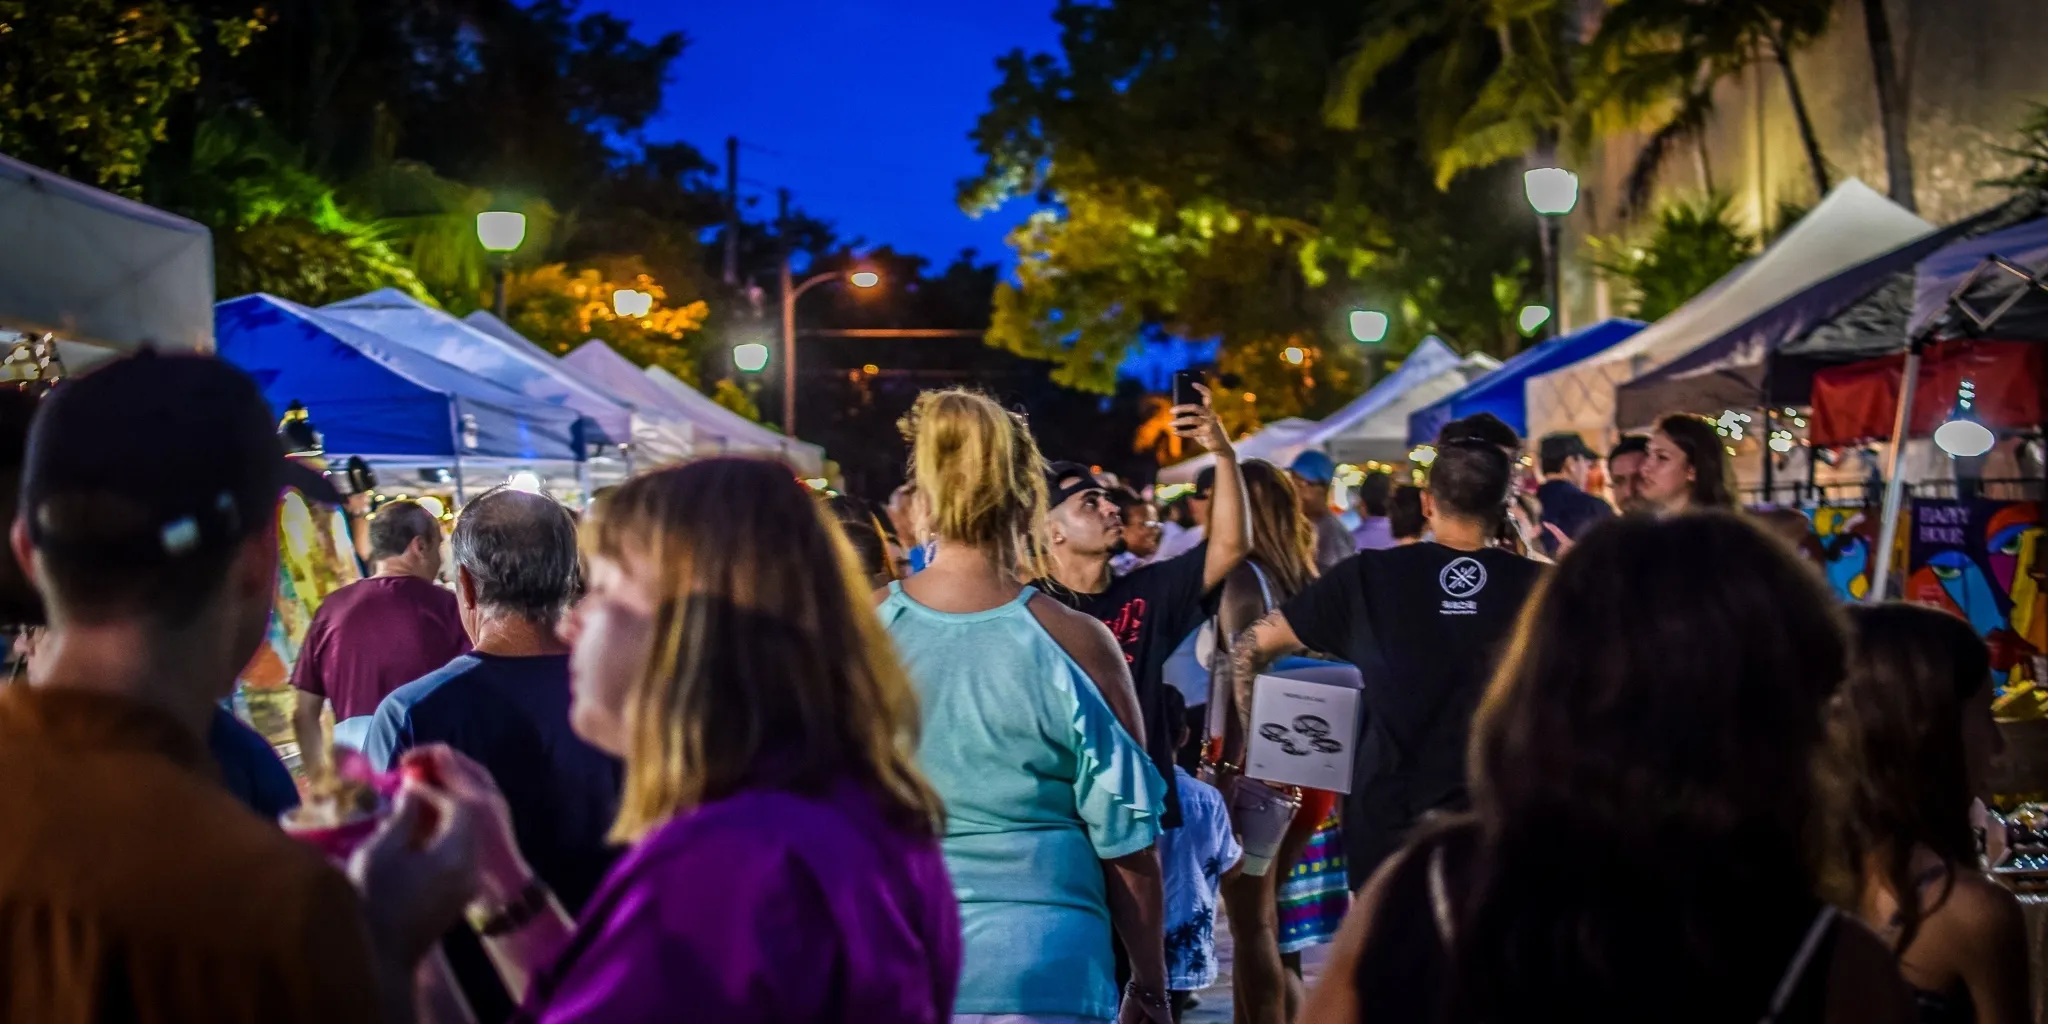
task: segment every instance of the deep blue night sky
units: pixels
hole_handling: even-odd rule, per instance
[[[727,135],[741,137],[742,194],[761,197],[754,216],[772,215],[775,187],[790,187],[797,205],[836,224],[843,235],[927,256],[941,266],[963,248],[977,248],[984,259],[1006,257],[1003,236],[1027,211],[1018,204],[977,221],[962,214],[954,200],[957,181],[978,171],[979,162],[967,137],[997,79],[994,60],[1015,47],[1051,52],[1057,41],[1050,0],[585,0],[585,9],[609,11],[631,20],[643,39],[676,29],[685,33],[690,43],[676,64],[663,114],[647,127],[648,138],[688,140],[722,166]]]

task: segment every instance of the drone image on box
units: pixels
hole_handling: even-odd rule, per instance
[[[1293,720],[1292,729],[1278,723],[1266,723],[1260,726],[1260,734],[1267,740],[1278,744],[1286,754],[1304,757],[1312,751],[1326,754],[1337,753],[1343,749],[1342,743],[1332,737],[1329,723],[1323,718],[1313,715],[1300,715]],[[1302,745],[1297,745],[1297,736],[1301,738]]]

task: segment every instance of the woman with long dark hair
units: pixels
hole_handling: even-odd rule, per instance
[[[528,868],[512,840],[506,804],[483,769],[442,746],[409,754],[405,767],[449,791],[492,826],[478,829],[482,887],[471,916],[509,989],[523,999],[522,1021],[765,1020],[852,1024],[881,1020],[944,1024],[953,1009],[961,952],[959,917],[940,850],[945,811],[914,759],[920,731],[917,698],[869,606],[869,589],[837,524],[783,464],[715,457],[634,477],[604,499],[583,532],[589,590],[560,626],[571,647],[572,726],[581,737],[624,761],[623,790],[611,838],[629,846],[574,923]]]
[[[1289,1020],[1288,984],[1281,938],[1280,883],[1331,813],[1337,794],[1316,790],[1300,790],[1300,807],[1273,863],[1258,875],[1239,872],[1223,879],[1221,891],[1233,940],[1233,995],[1239,1019],[1251,1024]],[[1227,579],[1222,590],[1215,635],[1227,641],[1306,588],[1316,578],[1314,530],[1302,509],[1297,491],[1286,473],[1262,460],[1244,462],[1242,470],[1253,527],[1253,552]],[[1213,686],[1208,720],[1211,728],[1220,728],[1220,763],[1242,764],[1245,739],[1236,696],[1228,686]],[[1290,658],[1271,667],[1269,674],[1294,670],[1327,671],[1339,666],[1306,658]],[[1221,779],[1223,785],[1261,785],[1245,779]],[[1320,905],[1307,905],[1299,909],[1313,915]],[[1227,649],[1218,649],[1213,657],[1228,659]],[[1334,867],[1341,878],[1341,860]]]
[[[1737,502],[1732,463],[1724,440],[1712,422],[1695,415],[1675,414],[1662,419],[1650,437],[1647,456],[1637,474],[1637,498],[1659,514],[1708,509],[1735,510]]]
[[[1910,1021],[1911,1000],[1886,949],[1861,925],[1839,918],[1818,896],[1824,708],[1845,673],[1842,615],[1821,580],[1780,544],[1731,515],[1616,520],[1589,533],[1552,573],[1527,608],[1477,714],[1469,748],[1472,812],[1413,838],[1367,885],[1304,1019],[1319,1024],[1565,1020],[1586,1024],[1652,1021],[1692,1024]]]
[[[1923,1024],[2014,1023],[2029,1020],[2027,938],[2017,899],[1980,870],[1976,838],[1969,820],[1971,800],[1989,794],[1988,773],[2003,742],[1991,715],[1992,682],[1989,650],[1968,622],[1936,609],[1899,603],[1850,608],[1856,642],[1847,682],[1833,709],[1830,738],[1845,776],[1847,795],[1840,846],[1845,901],[1898,952],[1901,972],[1915,991]]]

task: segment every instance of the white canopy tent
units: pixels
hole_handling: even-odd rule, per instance
[[[691,422],[693,433],[692,454],[763,454],[781,457],[803,474],[814,476],[823,472],[823,450],[817,446],[791,439],[730,412],[664,371],[646,372],[601,341],[593,338],[562,358],[564,364],[635,405],[660,409]]]
[[[1303,450],[1302,440],[1318,426],[1316,421],[1291,416],[1277,421],[1236,442],[1234,447],[1241,460],[1262,459],[1284,468]],[[1204,453],[1162,469],[1156,478],[1160,484],[1192,484],[1201,471],[1214,466],[1215,455]]]
[[[1461,356],[1434,335],[1416,347],[1399,368],[1361,396],[1326,419],[1304,439],[1305,446],[1322,449],[1339,462],[1358,463],[1373,461],[1396,463],[1404,461],[1412,447],[1407,443],[1408,415],[1467,386],[1472,381],[1500,367],[1499,361],[1483,354]]]
[[[213,347],[213,262],[210,233],[199,224],[0,155],[0,251],[0,331],[56,334],[67,369],[75,371],[148,343],[163,351],[211,351]]]
[[[1603,450],[1616,439],[1615,391],[1629,380],[1652,371],[1710,341],[1800,291],[1847,268],[1890,251],[1932,230],[1933,226],[1857,180],[1849,178],[1759,256],[1725,276],[1701,294],[1632,337],[1584,361],[1530,378],[1524,387],[1530,437],[1571,430]]]
[[[814,476],[823,473],[824,450],[818,445],[791,439],[780,433],[732,412],[662,368],[657,366],[645,368],[645,375],[687,409],[698,424],[701,454],[709,450],[734,453],[772,454],[786,459],[797,469]]]
[[[692,452],[693,432],[689,421],[661,410],[639,410],[596,383],[580,376],[523,338],[516,344],[389,287],[321,308],[325,313],[373,331],[528,396],[572,409],[590,419],[612,444],[631,443],[633,460],[654,464],[685,458]]]

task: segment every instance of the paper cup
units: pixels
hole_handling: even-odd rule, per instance
[[[354,851],[375,832],[383,816],[382,808],[377,812],[361,812],[335,825],[306,826],[295,823],[299,813],[297,808],[280,815],[279,824],[286,834],[299,841],[311,845],[336,864],[345,864]]]

